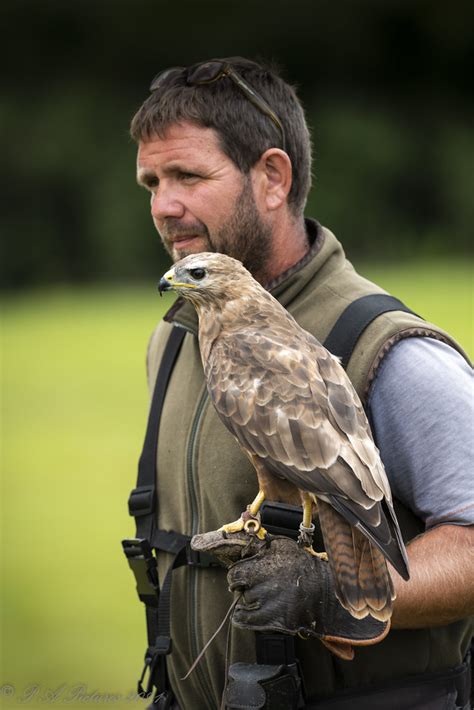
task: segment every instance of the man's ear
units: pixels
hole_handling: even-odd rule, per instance
[[[259,160],[253,167],[254,177],[257,187],[259,197],[268,211],[272,211],[277,209],[286,202],[292,183],[292,165],[287,153],[277,148],[270,148],[262,154]]]

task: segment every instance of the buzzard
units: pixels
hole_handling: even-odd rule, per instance
[[[206,252],[185,257],[161,278],[159,291],[174,290],[195,306],[199,319],[199,344],[209,394],[219,416],[255,467],[260,492],[240,519],[221,528],[230,532],[244,529],[264,535],[259,522],[258,510],[265,498],[290,503],[302,503],[303,511],[300,539],[314,555],[311,545],[312,514],[316,506],[329,563],[334,577],[336,594],[341,604],[357,619],[369,615],[384,622],[390,618],[395,596],[386,558],[405,580],[409,577],[406,553],[394,511],[389,483],[360,400],[340,363],[280,305],[276,299],[257,282],[239,261],[221,254]]]

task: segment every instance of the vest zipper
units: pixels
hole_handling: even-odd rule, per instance
[[[197,534],[199,529],[199,519],[198,500],[195,482],[195,463],[197,436],[205,407],[208,401],[208,392],[206,386],[200,398],[191,429],[187,451],[186,464],[187,482],[191,513],[191,535]],[[197,634],[197,577],[198,569],[191,566],[189,570],[189,624],[192,660],[196,658],[200,650]],[[193,672],[207,702],[212,696],[212,691],[208,686],[207,680],[200,663]]]

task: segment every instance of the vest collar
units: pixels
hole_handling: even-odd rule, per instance
[[[284,307],[288,307],[293,300],[318,273],[322,271],[329,260],[335,267],[343,268],[345,257],[342,246],[331,231],[320,225],[317,221],[307,218],[305,224],[311,246],[306,255],[298,262],[266,286],[266,288]],[[166,314],[164,320],[197,334],[198,330],[198,319],[194,306],[182,298],[178,298]]]

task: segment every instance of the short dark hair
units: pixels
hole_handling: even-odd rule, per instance
[[[243,173],[247,174],[267,149],[281,146],[281,137],[271,119],[257,109],[228,77],[203,86],[191,86],[186,84],[186,71],[175,73],[171,82],[164,82],[164,87],[152,92],[140,107],[132,119],[130,133],[135,142],[147,141],[156,136],[162,137],[168,126],[184,121],[215,129],[225,153]],[[293,213],[298,216],[302,214],[311,185],[311,143],[303,109],[294,89],[278,75],[276,68],[239,57],[212,60],[226,62],[253,88],[265,99],[281,121],[285,133],[286,151],[292,164],[293,178],[288,200]]]

